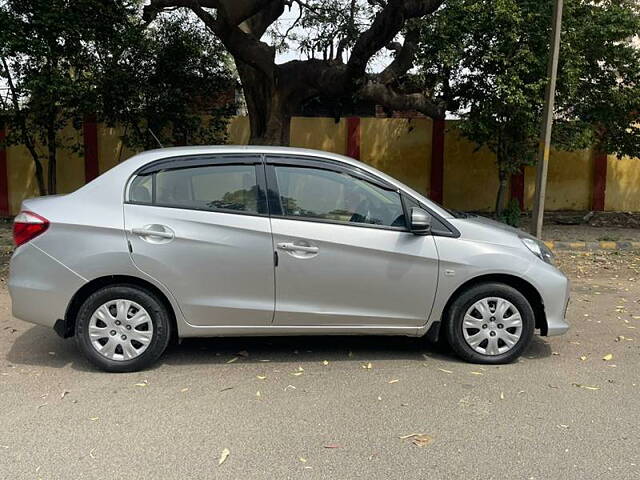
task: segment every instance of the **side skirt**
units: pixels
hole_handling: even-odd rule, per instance
[[[219,326],[205,327],[186,325],[182,324],[180,330],[180,338],[193,337],[251,336],[293,336],[316,335],[379,335],[421,337],[428,331],[428,326],[414,327],[405,327],[370,325],[360,326],[335,326],[331,325],[325,326],[245,326]]]

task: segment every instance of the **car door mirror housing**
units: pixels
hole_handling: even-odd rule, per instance
[[[410,229],[412,233],[417,234],[427,234],[431,232],[432,219],[431,215],[426,211],[421,208],[416,207],[412,207],[410,213]]]

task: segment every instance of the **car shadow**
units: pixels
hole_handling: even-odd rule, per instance
[[[384,336],[286,336],[281,337],[225,337],[184,339],[180,344],[171,345],[152,370],[159,368],[163,365],[180,366],[211,364],[226,364],[236,358],[244,363],[262,363],[266,360],[273,363],[300,362],[317,362],[328,361],[334,363],[344,361],[425,361],[425,357],[451,363],[463,363],[442,343],[435,344],[419,338]],[[62,368],[67,366],[80,371],[96,371],[77,348],[74,339],[62,339],[49,329],[41,326],[34,326],[17,335],[6,356],[7,363],[19,366]],[[551,355],[551,348],[545,339],[535,336],[523,357],[528,359],[543,358]]]

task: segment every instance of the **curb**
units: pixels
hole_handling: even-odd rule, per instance
[[[577,250],[590,251],[607,250],[605,251],[626,250],[640,250],[640,242],[630,241],[599,241],[589,242],[579,241],[575,242],[555,241],[545,241],[544,243],[552,250],[573,251]]]

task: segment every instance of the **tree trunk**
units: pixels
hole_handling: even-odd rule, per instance
[[[47,194],[47,190],[45,185],[44,176],[44,170],[41,162],[36,153],[33,157],[35,168],[35,175],[38,187],[38,192],[39,196],[43,196]]]
[[[292,115],[299,102],[293,99],[287,86],[291,82],[281,82],[276,79],[265,79],[264,75],[253,68],[240,62],[236,62],[244,93],[250,122],[250,137],[249,144],[256,145],[290,146],[290,127]]]
[[[48,163],[48,194],[52,195],[57,193],[56,189],[57,187],[57,160],[56,155],[57,151],[55,126],[50,125],[47,130]]]
[[[497,193],[496,203],[495,208],[495,215],[498,220],[501,217],[503,212],[507,187],[507,173],[503,169],[499,169],[499,185]]]

